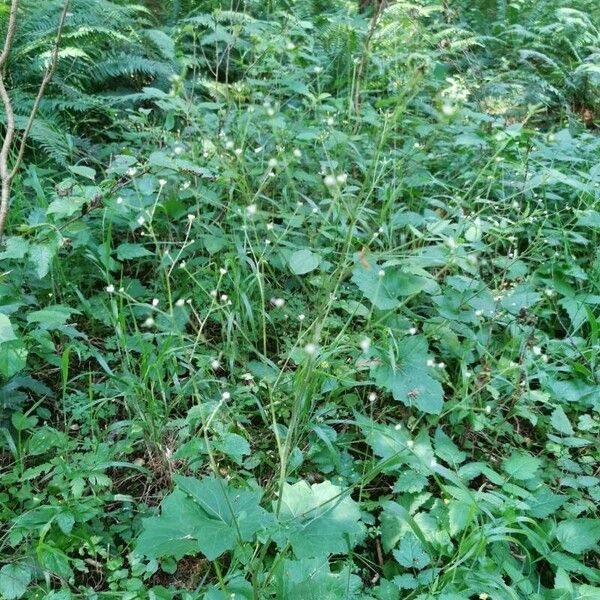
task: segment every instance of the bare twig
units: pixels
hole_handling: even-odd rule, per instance
[[[360,113],[361,97],[360,99],[361,89],[361,82],[368,60],[371,40],[374,34],[383,11],[387,4],[387,0],[374,0],[374,10],[370,22],[368,31],[366,36],[360,61],[356,73],[354,91],[354,107],[356,116],[358,119]]]
[[[2,241],[9,207],[12,184],[22,162],[24,155],[28,138],[47,86],[53,76],[57,66],[60,43],[68,11],[70,0],[65,0],[61,14],[54,44],[45,72],[24,130],[21,135],[17,155],[11,168],[9,161],[9,156],[15,137],[15,114],[5,81],[5,68],[11,51],[16,29],[19,0],[12,0],[10,12],[4,44],[0,59],[0,98],[3,104],[6,116],[6,128],[5,135],[0,152],[0,176],[1,184],[0,207],[0,242]]]

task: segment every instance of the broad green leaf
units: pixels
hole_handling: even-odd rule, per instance
[[[585,552],[594,548],[600,539],[600,519],[581,518],[567,520],[560,522],[556,530],[556,537],[564,550],[574,554],[578,554]]]
[[[0,570],[0,597],[4,600],[15,600],[22,597],[26,592],[29,585],[32,579],[32,573],[30,567],[17,563],[11,563],[3,566]]]
[[[427,280],[422,277],[402,271],[397,267],[390,267],[384,270],[373,261],[365,262],[358,261],[353,271],[352,282],[356,284],[363,294],[367,298],[378,308],[382,310],[389,310],[399,306],[401,297],[413,295],[423,290],[427,284]]]
[[[532,479],[536,474],[541,464],[541,460],[528,453],[522,452],[514,452],[509,458],[504,461],[503,466],[505,471],[511,478],[519,480],[525,480]]]
[[[280,546],[290,543],[295,555],[299,558],[321,557],[330,554],[347,552],[363,539],[364,528],[360,521],[360,511],[357,503],[341,488],[328,481],[311,485],[304,481],[300,481],[292,485],[285,483],[282,494],[279,518],[282,525],[275,538]]]
[[[287,600],[350,600],[363,598],[357,594],[361,586],[361,579],[356,575],[351,575],[347,567],[335,573],[331,573],[328,561],[321,558],[305,558],[297,561],[285,560],[278,575],[278,597]]]
[[[213,442],[214,448],[230,457],[239,464],[241,464],[243,457],[250,454],[251,450],[249,443],[246,439],[239,435],[234,433],[224,433],[221,437]]]
[[[4,314],[0,313],[0,344],[9,341],[18,339],[14,332],[12,325],[8,316]]]
[[[79,311],[63,305],[52,305],[41,310],[32,312],[27,315],[27,321],[30,323],[39,323],[41,328],[50,330],[58,328],[66,324],[72,314],[79,314]]]
[[[3,343],[0,347],[0,375],[8,379],[24,369],[27,361],[28,352],[25,346],[21,340],[14,340]]]
[[[543,519],[555,513],[566,501],[566,497],[558,494],[553,493],[550,489],[544,486],[534,492],[531,499],[527,501],[530,507],[529,513],[532,517]]]
[[[137,163],[137,159],[135,157],[127,155],[117,155],[112,158],[108,171],[109,174],[124,175],[130,167]]]
[[[552,413],[551,418],[551,423],[554,428],[558,431],[567,435],[574,435],[574,430],[569,420],[562,407],[558,406]]]
[[[443,389],[440,383],[431,376],[427,364],[427,342],[423,336],[409,336],[402,339],[396,346],[396,354],[393,362],[385,355],[381,356],[383,364],[377,366],[372,369],[376,384],[390,391],[395,399],[408,406],[413,406],[424,412],[432,414],[440,414],[443,403]]]
[[[69,217],[79,211],[87,201],[86,198],[78,196],[69,196],[58,198],[51,202],[46,211],[48,215],[54,214],[60,217]]]
[[[321,261],[321,257],[307,249],[295,251],[289,258],[289,265],[292,272],[298,275],[306,274],[316,269]]]
[[[420,570],[430,564],[430,559],[417,538],[411,531],[401,539],[398,549],[393,550],[394,557],[399,564],[406,568]]]
[[[5,238],[5,250],[0,253],[0,259],[20,259],[25,257],[30,243],[24,238],[19,236]]]
[[[117,258],[120,260],[127,260],[144,257],[153,256],[153,253],[140,244],[123,243],[117,247]]]
[[[151,558],[172,557],[179,559],[183,556],[200,552],[210,560],[216,559],[225,552],[233,550],[238,543],[251,541],[259,530],[264,529],[273,523],[273,518],[259,506],[260,496],[258,492],[229,488],[226,482],[209,477],[201,480],[189,477],[175,476],[176,490],[161,503],[161,516],[144,519],[143,530],[136,547],[136,552]]]
[[[73,173],[80,176],[93,181],[96,176],[96,171],[91,168],[83,166],[68,166],[69,170]]]
[[[51,262],[54,255],[54,251],[50,246],[43,244],[32,244],[29,249],[29,258],[35,268],[35,272],[38,278],[41,279],[47,275],[50,269]]]
[[[448,506],[449,524],[450,528],[449,529],[452,536],[458,535],[469,523],[476,511],[474,505],[464,501],[451,499]]]
[[[457,465],[465,461],[466,457],[466,453],[460,450],[441,428],[437,427],[434,439],[435,452],[438,457],[444,461],[452,465]]]

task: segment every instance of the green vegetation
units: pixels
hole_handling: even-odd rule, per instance
[[[55,72],[42,98],[12,190],[6,232],[0,251],[0,599],[181,600],[600,600],[600,356],[600,100],[600,6],[596,0],[484,0],[371,2],[306,0],[184,1],[72,0],[64,24]],[[17,136],[24,130],[55,43],[63,0],[21,0],[12,50],[3,75],[14,106]],[[10,1],[0,2],[0,30],[8,31]],[[3,137],[9,128],[6,110],[0,118]]]

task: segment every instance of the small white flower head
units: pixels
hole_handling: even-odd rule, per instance
[[[184,150],[183,146],[176,146],[174,149],[175,154],[177,155],[181,155],[184,151]]]
[[[243,152],[242,148],[237,148],[234,150],[234,154],[239,157],[240,156],[241,156]]]
[[[335,121],[333,117],[328,117],[326,121],[327,125],[332,126],[335,124]]]
[[[272,298],[271,301],[272,305],[276,307],[277,308],[282,308],[285,304],[285,300],[282,298]]]
[[[300,149],[296,148],[293,151],[293,156],[296,158],[300,158],[302,157],[302,153]]]
[[[180,262],[178,268],[183,269],[185,268],[187,263],[186,262],[185,260],[184,260]]]
[[[489,404],[485,406],[485,413],[489,415],[492,412],[492,408]]]
[[[440,362],[437,364],[437,368],[440,369],[445,369],[446,365],[444,362]]]
[[[309,343],[304,346],[304,350],[309,356],[313,356],[316,354],[317,348],[315,344],[313,343]]]
[[[445,242],[449,249],[454,250],[458,247],[457,241],[453,239],[455,238],[446,238]]]
[[[394,427],[395,430],[398,431],[402,429],[402,425],[401,423],[397,423]]]
[[[142,325],[146,328],[150,328],[154,326],[155,324],[155,322],[153,318],[152,317],[148,317],[144,322]]]
[[[290,51],[294,50],[296,46],[295,45],[294,43],[290,41],[286,44],[286,48],[289,52]]]
[[[546,288],[544,294],[545,292],[546,297],[551,298],[553,298],[556,294],[555,290],[550,288]]]
[[[299,314],[298,316],[298,320],[302,322],[303,321],[305,320],[306,316],[303,314]]]
[[[336,176],[336,179],[337,183],[342,185],[346,183],[348,178],[348,175],[345,173],[341,173]]]
[[[359,345],[361,349],[365,353],[369,351],[371,344],[371,342],[370,338],[366,337],[360,341]]]
[[[188,221],[192,222],[193,221],[196,219],[196,215],[189,213],[187,216]]]
[[[110,284],[104,289],[106,289],[106,293],[107,292],[110,294],[114,293],[115,289],[114,285]]]
[[[316,66],[315,66],[313,70],[315,74],[319,74],[323,72],[323,67],[318,65]]]
[[[221,397],[223,401],[226,401],[230,399],[231,398],[231,394],[228,392],[226,391],[222,393]]]
[[[211,362],[211,368],[216,371],[220,369],[220,363],[217,359],[213,359]]]
[[[414,441],[412,440],[407,440],[406,443],[406,447],[410,449],[412,449],[414,446]]]
[[[145,221],[145,218],[143,216],[139,216],[137,219],[137,223],[141,226],[144,225]]]
[[[225,148],[229,150],[233,149],[234,147],[234,142],[230,140],[227,140],[225,144]]]
[[[120,287],[118,291],[120,292],[118,293],[123,293],[125,292],[125,288],[124,287]]]
[[[255,154],[258,154],[262,152],[264,148],[263,146],[259,146],[254,149]]]
[[[324,177],[324,184],[328,187],[332,187],[336,186],[336,177],[333,175],[329,174]]]
[[[435,360],[433,359],[428,359],[426,363],[428,367],[435,367]]]
[[[164,179],[159,179],[159,183],[160,187],[164,187],[167,183],[168,182]]]
[[[123,198],[119,196],[116,200],[116,203],[120,205],[121,204],[123,203]]]
[[[132,167],[127,170],[127,175],[130,177],[134,177],[137,173],[137,169],[133,167]]]
[[[190,187],[191,183],[190,181],[186,181],[182,184],[181,188],[182,190],[186,190]]]
[[[377,394],[374,392],[370,392],[368,396],[368,397],[369,402],[374,402],[377,398]]]
[[[272,231],[274,227],[274,223],[270,222],[266,225],[267,230]]]
[[[382,226],[378,228],[378,233],[380,234],[384,233],[384,227]]]
[[[223,294],[220,296],[220,300],[223,302],[227,302],[229,299],[229,298],[227,294]]]
[[[251,373],[247,372],[247,373],[242,374],[241,378],[246,381],[251,381],[253,380],[253,376]]]
[[[185,304],[185,299],[183,298],[181,298],[176,301],[176,306],[179,307],[183,307]]]
[[[483,314],[483,310],[479,309],[475,311],[475,315],[478,317],[481,317]]]
[[[219,270],[220,275],[224,276],[225,275],[226,275],[228,271],[227,270],[226,268],[221,267]]]
[[[385,275],[385,270],[381,269],[378,272],[378,277],[383,278]]]
[[[267,246],[271,244],[271,240],[267,239],[266,239],[264,243],[266,244],[264,245],[268,245]]]
[[[431,468],[435,468],[437,466],[437,462],[435,458],[430,461],[430,466]]]
[[[159,299],[158,298],[154,298],[151,303],[153,307],[157,307],[159,303]]]
[[[415,327],[411,327],[408,331],[409,335],[416,335],[418,331],[419,330]]]
[[[472,372],[467,370],[466,372],[465,370],[465,378],[470,379],[472,376]]]
[[[269,117],[273,117],[275,114],[275,110],[271,107],[270,107],[266,109],[266,112]]]
[[[257,211],[257,205],[255,204],[251,204],[246,207],[246,211],[247,215],[251,217],[255,215]]]
[[[311,212],[314,214],[315,214],[319,213],[319,209],[318,207],[314,207]]]
[[[277,168],[278,162],[276,158],[270,158],[268,162],[268,167],[271,169]]]
[[[214,298],[216,298],[218,293],[216,289],[215,291],[214,289],[210,291],[210,295]]]
[[[542,354],[540,358],[541,358],[542,362],[547,363],[549,359],[547,354]]]
[[[537,356],[541,356],[542,355],[542,351],[541,347],[537,346],[533,346],[532,348],[533,354]]]

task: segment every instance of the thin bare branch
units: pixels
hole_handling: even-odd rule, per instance
[[[11,178],[14,178],[18,170],[24,154],[28,137],[47,86],[53,76],[57,66],[60,44],[68,11],[70,0],[65,0],[58,27],[57,34],[51,56],[31,111],[25,128],[21,137],[20,145],[17,157],[11,173]],[[0,232],[2,223],[0,220]]]
[[[3,49],[0,55],[0,70],[3,69],[8,59],[12,46],[12,44],[16,30],[17,15],[19,0],[12,0],[5,39]]]
[[[0,56],[0,95],[6,116],[6,128],[5,135],[0,152],[0,177],[1,183],[0,206],[0,242],[2,241],[8,212],[13,181],[23,160],[28,138],[47,86],[55,72],[58,60],[60,44],[68,11],[70,0],[65,0],[60,18],[56,36],[51,55],[24,130],[21,135],[17,156],[11,168],[9,164],[9,156],[15,136],[15,116],[10,97],[5,83],[4,70],[10,54],[16,30],[18,5],[20,0],[12,0],[11,8],[3,50]]]

